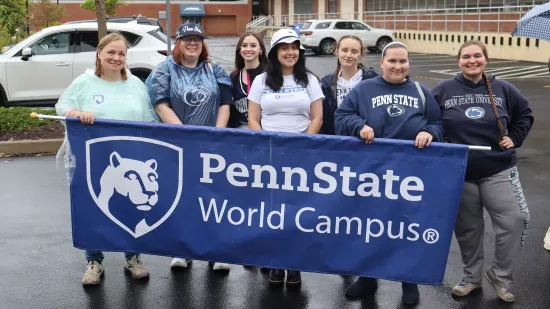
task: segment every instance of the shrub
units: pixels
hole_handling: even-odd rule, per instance
[[[52,115],[56,115],[55,110],[46,110],[37,108],[21,107],[14,107],[8,108],[0,107],[0,134],[4,133],[26,131],[32,128],[38,127],[47,124],[50,120],[45,120],[31,119],[29,116],[31,112],[35,112],[41,114]]]

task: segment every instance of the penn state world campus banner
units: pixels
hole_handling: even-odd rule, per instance
[[[411,141],[375,139],[374,144],[366,144],[357,138],[319,135],[289,134],[189,126],[98,120],[92,125],[82,125],[77,119],[67,118],[67,133],[76,164],[71,184],[71,203],[74,246],[81,249],[136,252],[167,256],[188,257],[193,259],[326,273],[358,275],[424,284],[438,284],[442,282],[463,184],[468,150],[467,146],[435,143],[424,149],[417,149]]]

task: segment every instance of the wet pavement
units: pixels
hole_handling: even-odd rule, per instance
[[[189,269],[173,273],[169,268],[170,258],[145,255],[142,260],[150,270],[151,278],[145,282],[133,281],[123,272],[123,254],[107,252],[104,264],[106,275],[99,287],[83,288],[80,282],[86,263],[83,253],[72,245],[68,191],[62,170],[56,168],[55,156],[0,158],[0,309],[25,308],[238,308],[266,309],[277,308],[401,308],[400,300],[401,292],[399,283],[382,281],[375,297],[361,301],[347,301],[344,296],[344,290],[355,278],[332,275],[304,273],[301,291],[271,290],[268,285],[267,276],[256,269],[247,270],[235,265],[228,275],[220,275],[210,270],[206,262],[195,261]],[[544,250],[542,241],[550,222],[549,198],[550,156],[547,133],[550,129],[550,108],[547,103],[550,90],[550,77],[510,79],[531,102],[535,117],[535,125],[523,147],[518,150],[521,179],[531,214],[531,222],[521,264],[517,274],[514,291],[517,301],[514,305],[504,304],[496,299],[494,292],[487,283],[483,283],[483,290],[466,298],[454,299],[450,296],[451,287],[460,280],[461,272],[460,254],[454,238],[450,250],[444,283],[440,286],[420,286],[421,301],[417,308],[488,309],[500,308],[541,309],[550,308],[550,253]],[[434,71],[451,70],[456,68],[453,56],[437,56],[438,61],[431,55],[413,54],[411,76],[429,87],[450,76]],[[232,68],[236,38],[210,40],[211,54],[226,68]],[[321,77],[335,68],[336,60],[332,56],[308,56],[307,65]],[[494,245],[493,232],[486,216],[486,266],[490,265]],[[366,64],[378,68],[379,53],[366,56]],[[536,66],[536,64],[517,62],[513,66]],[[511,64],[495,61],[494,67]]]

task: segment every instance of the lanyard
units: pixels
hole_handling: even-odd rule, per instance
[[[250,78],[250,74],[247,72],[246,71],[247,83],[247,91],[245,92],[243,87],[242,86],[242,74],[243,70],[241,70],[240,73],[240,78],[239,83],[241,87],[242,92],[246,95],[248,96],[248,95],[250,91],[251,83]]]

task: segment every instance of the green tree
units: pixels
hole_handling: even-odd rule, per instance
[[[128,0],[104,0],[106,14],[110,16],[114,16],[116,14],[116,10],[119,6],[124,5],[126,5],[127,1]],[[80,5],[80,7],[91,11],[96,11],[96,1],[94,0],[86,0],[85,2]]]
[[[25,4],[25,0],[0,0],[0,34],[5,35],[11,36],[16,34],[16,29],[23,31],[25,25],[26,15]]]
[[[36,24],[45,25],[43,26],[47,27],[58,24],[65,15],[66,15],[65,6],[54,3],[50,0],[38,0],[32,4],[33,20]]]

